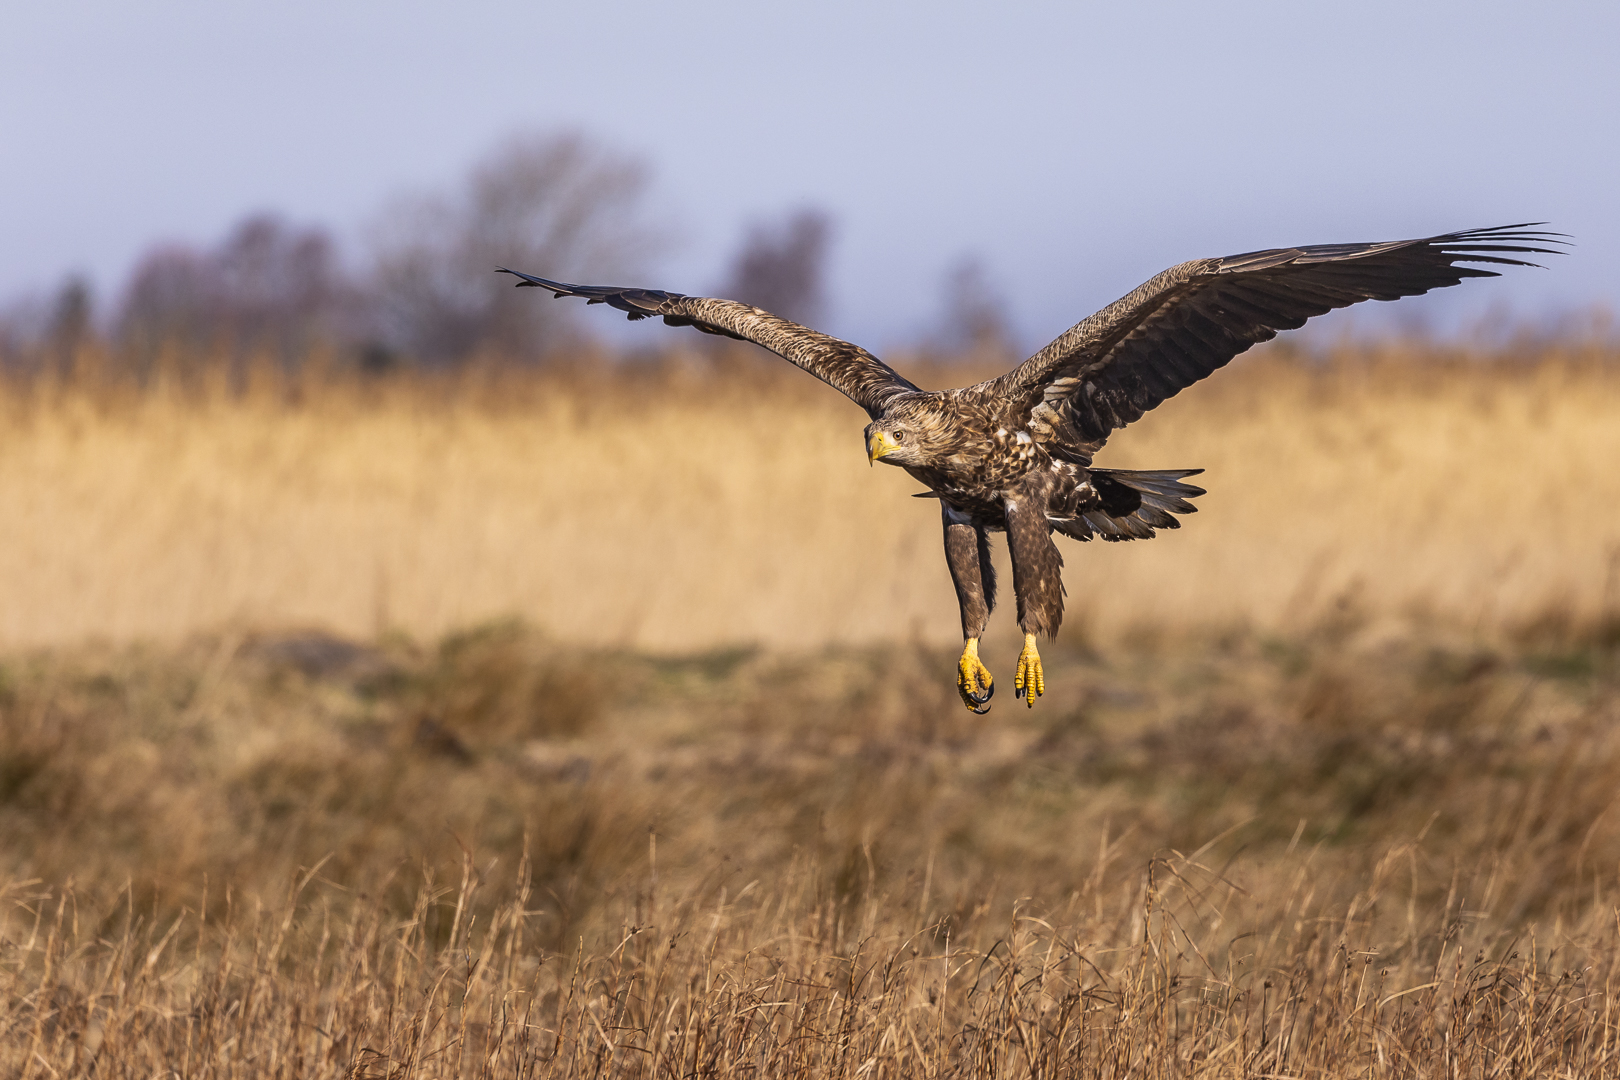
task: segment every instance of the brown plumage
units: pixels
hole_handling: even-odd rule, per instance
[[[1045,688],[1034,636],[1057,633],[1063,616],[1062,556],[1052,539],[1053,531],[1080,540],[1146,540],[1196,508],[1188,501],[1204,492],[1182,480],[1202,470],[1130,471],[1093,468],[1092,459],[1110,435],[1251,347],[1322,313],[1369,299],[1393,300],[1498,272],[1465,263],[1534,266],[1517,255],[1557,253],[1561,240],[1528,224],[1401,241],[1288,248],[1186,262],[1171,268],[1079,323],[1012,371],[976,386],[925,392],[858,347],[737,302],[643,289],[570,285],[503,269],[528,285],[613,306],[633,320],[661,316],[666,323],[758,343],[840,390],[868,412],[868,457],[904,468],[941,501],[947,559],[960,604],[966,646],[959,667],[959,689],[968,708],[985,712],[994,686],[976,651],[996,596],[987,534],[1003,530],[1008,536],[1020,625],[1026,638],[1014,686],[1030,704]]]

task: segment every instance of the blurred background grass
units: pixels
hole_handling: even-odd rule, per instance
[[[627,367],[600,357],[540,369],[488,366],[378,378],[345,373],[278,375],[270,364],[233,384],[222,375],[153,379],[146,388],[80,381],[13,384],[0,393],[0,491],[9,525],[0,535],[0,641],[14,647],[85,641],[176,640],[222,627],[318,629],[364,639],[392,630],[427,639],[495,618],[518,617],[574,645],[674,651],[955,639],[957,621],[933,506],[907,498],[918,486],[899,471],[863,468],[858,409],[767,357],[730,352],[673,355]],[[1101,643],[1143,627],[1301,626],[1350,601],[1383,626],[1440,624],[1485,633],[1545,616],[1589,622],[1616,604],[1620,580],[1618,376],[1608,348],[1554,341],[1508,359],[1406,345],[1346,346],[1326,356],[1263,350],[1115,436],[1099,461],[1120,468],[1205,467],[1198,515],[1149,543],[1068,547],[1069,636]],[[925,384],[950,385],[978,372],[922,364]],[[993,623],[992,641],[1014,638],[1010,602]]]

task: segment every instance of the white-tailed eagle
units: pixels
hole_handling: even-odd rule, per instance
[[[996,595],[987,534],[1007,533],[1023,647],[1014,678],[1015,692],[1031,706],[1045,688],[1036,635],[1056,635],[1063,614],[1062,559],[1052,532],[1080,540],[1146,540],[1196,508],[1187,500],[1205,493],[1182,480],[1203,470],[1126,471],[1095,468],[1092,459],[1110,435],[1252,346],[1321,314],[1369,299],[1393,300],[1498,272],[1466,264],[1535,266],[1518,255],[1557,253],[1563,241],[1531,224],[1450,233],[1423,239],[1276,249],[1178,264],[1084,320],[1008,373],[977,385],[942,391],[923,391],[865,350],[743,303],[646,289],[572,285],[503,269],[528,285],[613,306],[635,320],[659,315],[668,323],[757,343],[816,376],[857,402],[872,418],[864,433],[869,459],[902,467],[941,501],[947,561],[959,600],[965,646],[959,662],[958,689],[967,708],[987,712],[994,682],[977,649]]]

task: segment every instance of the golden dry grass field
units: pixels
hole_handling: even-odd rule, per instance
[[[1103,465],[1206,468],[1207,495],[1183,529],[1143,544],[1066,544],[1071,619],[1048,653],[1048,696],[972,717],[953,691],[955,618],[934,509],[901,473],[861,464],[861,414],[804,376],[743,356],[639,369],[211,387],[173,379],[138,392],[109,383],[11,385],[0,407],[0,1070],[27,1077],[1588,1077],[1620,1074],[1620,363],[1603,350],[1555,346],[1510,362],[1395,348],[1313,361],[1264,352],[1184,394],[1109,445]],[[987,661],[1004,675],[1018,645],[1010,611],[997,611]]]
[[[572,643],[670,651],[755,643],[768,647],[956,638],[957,624],[934,504],[906,497],[920,488],[898,469],[868,467],[861,444],[862,413],[835,393],[767,356],[741,353],[726,375],[680,368],[634,378],[490,378],[482,386],[410,381],[367,389],[337,383],[306,389],[295,406],[269,386],[242,396],[164,391],[97,404],[89,393],[0,401],[0,496],[8,526],[0,534],[0,642],[10,645],[170,639],[224,626],[320,627],[354,637],[395,629],[428,637],[493,618],[520,616]],[[1395,354],[1314,369],[1259,354],[1171,401],[1104,448],[1101,465],[1205,468],[1206,495],[1185,528],[1148,543],[1065,545],[1071,628],[1105,636],[1138,623],[1283,625],[1353,590],[1369,608],[1397,617],[1430,612],[1470,625],[1493,625],[1557,606],[1590,617],[1615,587],[1620,539],[1620,379],[1595,356],[1512,367]],[[1002,637],[1013,631],[1009,608],[995,625]]]

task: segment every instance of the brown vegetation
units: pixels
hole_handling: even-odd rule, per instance
[[[1108,464],[1211,467],[1204,513],[1151,544],[1068,546],[1075,627],[1049,651],[1047,699],[974,718],[955,698],[949,600],[933,517],[900,475],[859,466],[858,416],[810,381],[685,363],[645,372],[208,388],[14,387],[0,441],[6,650],[0,663],[0,1055],[8,1076],[1381,1076],[1614,1075],[1620,950],[1620,604],[1613,579],[1619,374],[1601,357],[1556,356],[1525,366],[1372,357],[1316,368],[1275,353],[1179,398],[1109,449]]]
[[[102,1075],[677,1075],[1471,1075],[1612,1072],[1620,774],[1615,636],[1529,630],[1516,647],[1360,640],[1352,617],[1284,638],[1231,635],[1053,656],[1052,680],[1067,697],[976,719],[954,702],[947,649],[666,657],[573,651],[509,623],[419,648],[399,640],[368,648],[321,636],[201,639],[181,651],[73,651],[14,658],[6,667],[0,814],[7,885],[0,1056],[14,1075],[30,1065]]]

